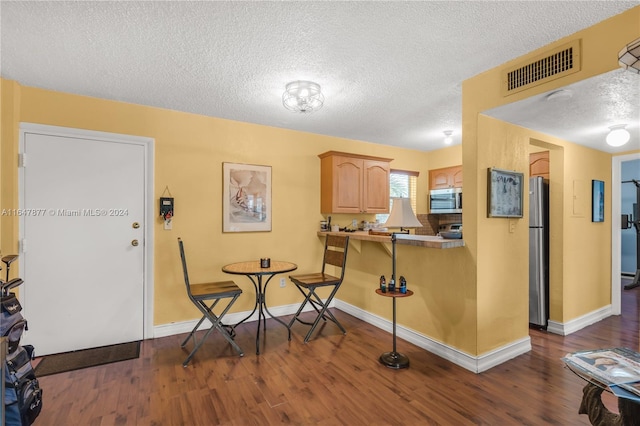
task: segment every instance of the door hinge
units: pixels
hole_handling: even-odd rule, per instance
[[[26,167],[26,153],[21,153],[19,154],[18,155],[18,167],[22,167],[22,168]]]
[[[25,240],[24,238],[19,241],[19,252],[24,253],[26,252],[26,238]]]

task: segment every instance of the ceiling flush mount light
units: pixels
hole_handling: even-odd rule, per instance
[[[628,70],[638,73],[640,73],[640,37],[624,47],[618,54],[619,62],[620,66]]]
[[[321,87],[316,83],[309,81],[295,81],[287,84],[282,98],[284,107],[293,112],[306,113],[310,113],[319,110],[323,105],[324,101],[324,97],[321,92]]]
[[[453,131],[451,130],[446,130],[443,132],[445,135],[444,142],[446,145],[450,145],[453,141],[452,136]]]
[[[630,139],[630,133],[626,129],[625,123],[620,125],[610,126],[610,131],[606,137],[607,144],[614,147],[618,147],[623,145],[627,143]]]

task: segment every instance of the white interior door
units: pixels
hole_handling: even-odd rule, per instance
[[[28,331],[24,336],[24,343],[35,345],[37,355],[44,355],[139,340],[144,336],[145,210],[145,145],[75,136],[67,136],[26,132],[23,136],[24,165],[21,182],[23,216],[21,223],[23,250],[21,254],[21,274],[25,281],[20,290]]]

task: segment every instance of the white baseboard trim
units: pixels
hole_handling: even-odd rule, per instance
[[[531,351],[531,343],[529,337],[516,341],[488,353],[478,356],[474,356],[437,341],[408,328],[396,325],[396,336],[475,373],[480,373],[527,352]],[[393,325],[391,321],[334,298],[334,302],[330,305],[374,326],[391,333]],[[155,326],[154,331],[154,338],[165,337],[178,334],[189,333],[197,323],[198,319]],[[289,304],[268,309],[276,317],[291,315],[297,311],[299,304]],[[224,315],[225,323],[234,324],[240,321],[248,315],[249,311]],[[207,330],[210,326],[208,321],[199,326],[199,330]],[[257,321],[258,315],[256,311],[246,322]],[[310,311],[312,307],[306,305],[304,311]]]
[[[606,318],[612,315],[612,305],[608,305],[604,307],[591,312],[566,323],[562,323],[548,320],[547,331],[556,334],[563,335],[568,335]]]
[[[462,367],[475,373],[480,373],[531,350],[530,336],[511,343],[481,356],[474,356],[437,341],[408,328],[396,325],[396,336],[401,338]],[[392,322],[337,299],[335,307],[353,316],[388,332],[392,333],[393,326]]]
[[[199,319],[187,321],[177,322],[154,326],[154,338],[165,337],[178,334],[189,333],[197,323]],[[294,314],[299,307],[299,303],[287,305],[269,308],[269,311],[273,316],[278,317]],[[223,322],[227,324],[235,324],[249,315],[250,311],[231,313],[224,316]],[[208,321],[204,321],[198,329],[201,330],[207,330],[211,325]],[[257,321],[258,317],[257,311],[245,322],[250,322]],[[314,309],[308,304],[303,311],[304,312]],[[265,312],[266,318],[271,318],[270,313]]]

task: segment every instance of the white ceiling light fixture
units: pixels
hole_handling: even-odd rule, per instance
[[[324,97],[321,92],[321,88],[319,84],[309,81],[303,81],[299,80],[287,84],[282,99],[284,107],[293,112],[304,113],[310,113],[319,110],[323,105],[324,101]]]
[[[620,66],[630,71],[640,74],[640,37],[624,47],[618,54],[619,62]]]
[[[445,145],[450,145],[453,141],[452,135],[453,131],[451,130],[446,130],[443,132],[445,135],[444,141]]]
[[[630,133],[626,129],[626,124],[619,124],[621,125],[610,126],[610,131],[606,137],[607,144],[614,147],[618,147],[623,145],[627,143],[630,139]]]

